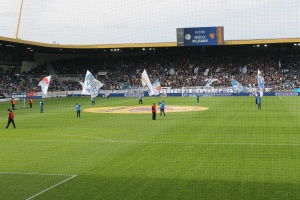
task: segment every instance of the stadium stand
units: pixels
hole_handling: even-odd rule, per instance
[[[231,47],[191,48],[177,48],[135,53],[127,53],[123,55],[104,54],[96,55],[89,55],[58,60],[40,65],[26,72],[16,72],[22,74],[18,77],[14,77],[15,71],[11,71],[1,68],[1,86],[0,90],[9,91],[31,91],[35,92],[40,91],[40,87],[36,86],[42,77],[50,74],[50,68],[57,76],[53,78],[49,90],[51,91],[80,90],[81,86],[78,81],[82,81],[87,70],[94,74],[101,72],[105,72],[97,77],[105,86],[101,89],[108,90],[134,89],[142,87],[140,79],[142,71],[146,68],[152,82],[159,78],[161,85],[165,87],[178,88],[196,86],[204,86],[210,77],[219,79],[211,85],[217,87],[231,86],[232,77],[245,86],[255,86],[257,83],[256,73],[258,68],[262,72],[265,78],[265,85],[275,91],[288,91],[300,85],[299,78],[300,54],[298,48],[289,47],[278,45],[274,47],[236,46]],[[208,74],[203,73],[209,68]]]

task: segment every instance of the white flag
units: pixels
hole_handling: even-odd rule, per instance
[[[147,86],[149,90],[149,96],[151,96],[155,94],[154,90],[149,78],[147,73],[145,69],[144,70],[142,74],[142,80],[141,78],[143,86]]]
[[[85,77],[85,80],[83,84],[83,88],[82,93],[85,94],[85,93],[92,96],[90,97],[92,98],[97,97],[98,95],[98,93],[99,89],[104,85],[101,82],[94,78],[94,77],[89,71],[88,69]]]
[[[263,96],[264,84],[264,82],[265,84],[264,79],[260,71],[258,69],[258,86],[260,94],[260,96]]]
[[[279,63],[278,66],[280,70],[281,68],[281,61],[279,59]]]
[[[50,76],[45,77],[39,82],[38,86],[41,86],[42,93],[45,95],[47,94],[48,89],[51,78],[51,74]]]
[[[84,82],[79,81],[79,83],[80,83],[82,87],[82,91],[81,94],[84,95],[90,95],[87,91],[84,86]]]
[[[157,78],[153,84],[152,84],[154,92],[154,95],[159,95],[161,88],[162,90],[161,85],[158,78]]]
[[[209,68],[207,68],[204,73],[205,76],[207,76],[209,72]]]
[[[215,81],[218,81],[219,83],[219,80],[214,78],[212,79],[208,79],[208,81],[205,86],[204,88],[207,89],[209,89],[211,84]]]

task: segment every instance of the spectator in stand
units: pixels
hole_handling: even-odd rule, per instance
[[[83,66],[90,66],[90,70],[93,74],[103,70],[107,74],[101,78],[104,84],[103,89],[108,90],[117,90],[122,89],[122,85],[127,88],[134,89],[141,87],[140,75],[143,69],[147,69],[151,83],[159,76],[161,85],[166,87],[177,88],[192,86],[204,86],[209,78],[212,77],[220,80],[210,85],[213,87],[230,87],[230,80],[233,77],[244,86],[254,86],[257,84],[256,77],[257,68],[264,72],[265,85],[280,91],[293,90],[293,84],[299,87],[299,57],[294,50],[285,51],[281,49],[275,51],[270,48],[258,51],[249,49],[232,50],[223,52],[217,49],[213,52],[208,49],[202,52],[190,50],[185,52],[170,51],[158,54],[154,53],[146,53],[137,57],[136,54],[121,56],[79,57],[55,61],[50,63],[54,71],[65,80],[61,82],[53,80],[48,90],[58,91],[63,90],[81,90],[78,80],[84,76],[87,69]],[[0,77],[0,89],[11,92],[22,91],[28,91],[39,92],[40,88],[36,86],[42,74],[49,74],[46,64],[37,67],[23,75],[30,77],[30,81],[23,82],[18,80],[13,81],[9,76]],[[281,68],[278,67],[278,59],[281,58]],[[209,69],[209,73],[204,75],[205,69]],[[246,69],[242,74],[240,68]],[[194,68],[198,68],[196,74]],[[288,85],[282,83],[293,83]],[[284,67],[287,71],[283,72]]]

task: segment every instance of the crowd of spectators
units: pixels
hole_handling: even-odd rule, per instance
[[[40,87],[36,86],[42,77],[50,74],[49,67],[59,76],[52,78],[49,91],[74,90],[82,90],[79,81],[83,81],[87,70],[88,70],[98,79],[104,84],[103,90],[135,89],[142,87],[141,80],[141,74],[145,68],[152,83],[158,78],[163,87],[179,88],[183,87],[204,86],[210,78],[218,79],[210,86],[219,87],[227,87],[231,86],[231,80],[235,79],[244,86],[249,87],[253,87],[257,86],[257,69],[261,71],[265,80],[265,87],[271,88],[277,91],[289,90],[300,86],[300,58],[298,53],[285,52],[281,54],[269,52],[265,53],[240,54],[236,53],[208,52],[193,51],[195,52],[173,53],[162,53],[158,52],[135,55],[109,55],[98,57],[78,57],[60,60],[42,65],[26,73],[22,73],[21,78],[15,79],[8,76],[2,76],[0,79],[1,83],[0,90],[25,91],[40,91]],[[68,76],[68,80],[63,78]]]

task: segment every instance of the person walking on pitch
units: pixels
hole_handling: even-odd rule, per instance
[[[152,108],[152,120],[156,120],[156,107],[155,103],[153,103]]]
[[[163,112],[164,116],[166,116],[164,109],[165,107],[164,101],[160,102],[159,101],[160,107],[160,115],[161,117]]]
[[[15,110],[15,104],[16,102],[13,97],[11,101],[12,110]]]
[[[77,119],[79,117],[80,119],[80,107],[81,105],[77,103],[76,103],[75,107],[77,115]]]
[[[10,125],[10,123],[12,123],[15,129],[16,127],[16,126],[14,122],[14,114],[12,110],[8,109],[8,122],[6,127],[7,129]]]
[[[257,101],[258,109],[261,110],[261,99],[260,95],[257,99]]]
[[[140,94],[139,99],[139,104],[143,104],[142,99],[143,98],[142,94]]]
[[[199,98],[200,96],[197,92],[196,97],[197,104],[199,104]]]
[[[42,98],[40,101],[40,113],[43,113],[43,109],[44,105]]]
[[[31,97],[29,100],[29,105],[31,109],[32,107],[33,101]]]

